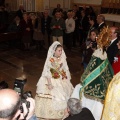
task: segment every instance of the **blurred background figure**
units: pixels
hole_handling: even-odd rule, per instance
[[[17,15],[14,19],[14,20],[8,27],[7,33],[8,32],[19,32],[21,30],[20,23],[20,19]]]
[[[81,47],[82,43],[84,43],[87,37],[88,32],[89,28],[89,20],[84,10],[82,10],[81,13],[81,18],[79,22],[80,22],[79,26],[80,40],[79,42],[81,43],[79,43]]]
[[[82,52],[83,58],[83,62],[84,70],[85,70],[90,60],[93,53],[97,48],[97,45],[96,38],[98,34],[98,31],[94,29],[95,30],[91,30],[89,36],[89,37],[86,42],[82,45],[82,50],[83,48]]]
[[[16,13],[16,17],[17,16],[21,19],[23,19],[23,13],[27,11],[23,9],[25,8],[23,7],[25,6],[21,5],[20,4],[19,9]]]
[[[118,51],[115,57],[114,58],[114,63],[113,61],[112,65],[114,71],[114,74],[118,74],[116,73],[120,72],[120,39],[119,37],[117,45],[118,49]]]
[[[92,30],[97,29],[98,25],[95,17],[94,16],[90,16],[89,19],[89,26],[87,38],[88,40],[89,36],[89,35]]]
[[[100,14],[100,15],[97,16],[97,17],[98,29],[97,27],[99,34],[101,32],[104,27],[106,27],[105,18],[104,16]]]
[[[114,61],[114,56],[115,58],[118,51],[118,46],[117,45],[118,41],[119,29],[116,27],[110,27],[110,33],[111,31],[110,35],[111,39],[110,40],[110,44],[107,49],[107,55],[108,59],[111,64],[111,66]]]
[[[24,50],[29,50],[30,48],[30,44],[32,40],[32,33],[33,27],[31,19],[28,19],[28,14],[27,13],[23,13],[23,20],[21,20],[20,24],[23,36],[22,37],[22,41],[24,45]]]
[[[32,16],[31,16],[33,27],[33,40],[35,41],[36,49],[38,50],[42,49],[43,37],[43,35],[41,31],[41,13],[37,13],[37,15],[34,14],[34,12]]]
[[[76,5],[74,5],[72,10],[75,14],[75,15],[77,18],[78,20],[80,17],[79,7]]]
[[[50,24],[52,19],[49,15],[48,10],[45,10],[43,13],[43,17],[41,19],[41,30],[43,35],[44,43],[44,48],[47,49],[48,49],[51,44],[51,40],[50,37],[51,33]]]
[[[53,17],[54,16],[56,12],[61,12],[62,15],[63,10],[64,9],[62,9],[60,4],[57,4],[57,5],[56,9],[55,7],[52,13]]]
[[[66,32],[65,37],[66,35],[65,39],[66,37],[65,42],[67,44],[65,44],[68,49],[71,50],[73,41],[73,33],[75,29],[75,22],[73,18],[72,12],[68,12],[67,15],[68,17],[65,21],[66,27],[65,34]]]
[[[50,25],[52,30],[52,34],[51,32],[52,36],[53,43],[55,41],[59,41],[62,46],[63,44],[63,33],[65,29],[65,21],[62,17],[61,19],[61,12],[56,11],[58,12],[55,13],[55,17],[53,17]]]

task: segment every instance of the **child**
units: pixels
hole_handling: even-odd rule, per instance
[[[89,38],[86,42],[85,48],[83,54],[83,58],[84,56],[83,61],[84,68],[85,70],[88,64],[95,49],[97,49],[97,47],[96,38],[98,33],[97,30],[95,30],[95,29],[91,31],[90,34]]]
[[[65,112],[67,108],[67,102],[70,97],[73,90],[73,87],[70,81],[71,78],[68,66],[67,67],[66,56],[63,49],[61,45],[58,41],[55,41],[50,47],[48,51],[47,59],[46,60],[42,74],[38,82],[37,87],[36,95],[35,100],[36,102],[35,113],[37,117],[47,119],[62,119],[64,116]]]

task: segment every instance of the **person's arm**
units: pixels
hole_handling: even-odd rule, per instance
[[[20,113],[20,115],[19,120],[23,119],[28,120],[38,120],[34,113],[35,111],[35,100],[32,98],[28,98],[27,97],[26,102],[29,102],[30,103],[30,107],[28,108],[27,108],[25,103],[22,103],[23,111],[23,113]],[[33,119],[34,118],[36,119]]]
[[[53,84],[52,86],[51,78],[47,78],[48,84],[47,85],[49,90],[53,89]]]

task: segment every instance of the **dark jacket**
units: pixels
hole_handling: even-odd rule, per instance
[[[97,27],[99,34],[103,28],[107,26],[105,25],[107,24],[103,23],[99,26],[98,24],[98,29]]]
[[[7,30],[7,32],[17,32],[21,31],[20,24],[18,26],[16,22],[14,22],[10,24]]]
[[[82,27],[82,30],[87,31],[88,31],[89,27],[89,20],[87,16],[85,15],[84,17],[80,19],[80,27]]]
[[[95,120],[90,110],[86,108],[83,108],[81,112],[78,114],[71,116],[68,117],[63,120]]]
[[[116,55],[118,51],[117,42],[118,44],[118,39],[116,39],[107,49],[107,54],[109,62],[112,64],[114,60],[114,58]]]
[[[47,32],[47,34],[50,34],[51,32],[50,26],[51,20],[52,19],[49,15],[46,20],[44,17],[41,19],[41,30],[44,35],[45,33],[45,29]]]
[[[31,34],[31,32],[33,28],[32,22],[29,18],[29,20],[27,20],[27,24],[24,19],[20,21],[20,23],[21,29],[24,35]],[[26,28],[30,28],[30,31],[27,31]]]
[[[23,19],[23,13],[27,11],[23,10],[21,12],[20,8],[16,13],[16,17],[17,16],[21,19]]]
[[[58,37],[63,36],[63,30],[65,30],[65,23],[64,19],[60,18],[58,21],[56,18],[53,18],[51,22],[51,26],[50,24],[52,30],[52,36],[54,36]],[[60,26],[61,28],[62,29],[57,28],[57,27],[53,29],[52,28],[54,26]]]
[[[56,12],[61,12],[62,14],[63,10],[60,8],[61,9],[55,8],[54,9],[52,13],[53,17],[54,16]]]

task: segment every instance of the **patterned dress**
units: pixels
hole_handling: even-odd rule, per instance
[[[64,60],[64,59],[59,58],[51,57],[48,62],[50,62],[47,65],[47,69],[46,73],[42,76],[41,77],[37,85],[37,93],[35,99],[36,102],[35,113],[37,117],[51,119],[59,119],[63,118],[64,114],[64,111],[67,107],[67,101],[70,97],[71,94],[73,90],[73,87],[68,76],[70,76],[68,67],[64,67],[66,66]],[[49,90],[47,84],[48,84],[47,79],[48,78],[52,79],[51,80],[52,85],[54,86],[52,90]]]
[[[109,85],[106,96],[105,101],[105,103],[103,113],[101,120],[120,120],[120,110],[119,112],[120,106],[120,96],[119,98],[120,94],[120,72],[118,72],[114,77]]]

